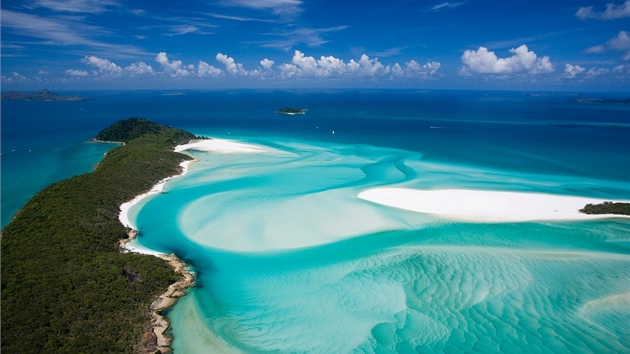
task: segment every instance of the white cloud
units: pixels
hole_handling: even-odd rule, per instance
[[[106,59],[100,58],[93,56],[85,56],[81,61],[86,64],[98,68],[99,72],[103,74],[115,75],[119,75],[123,72],[122,68],[110,61]]]
[[[274,65],[274,61],[266,58],[262,60],[261,59],[260,63],[262,67],[266,70],[271,70],[273,65]]]
[[[155,59],[158,63],[160,63],[164,70],[164,72],[172,77],[186,77],[190,75],[190,72],[182,67],[182,61],[169,61],[166,52],[160,52]]]
[[[22,82],[29,81],[29,79],[16,72],[11,72],[13,73],[9,76],[1,76],[1,82],[5,84],[10,84]]]
[[[275,32],[271,34],[282,38],[280,39],[261,42],[260,45],[263,47],[273,48],[288,51],[299,44],[304,44],[310,47],[317,47],[328,42],[325,38],[324,40],[323,35],[329,33],[345,30],[349,26],[334,26],[336,27],[320,28],[309,28],[301,27],[292,29],[288,31]]]
[[[381,75],[389,72],[390,68],[385,66],[377,60],[378,58],[371,59],[365,54],[363,54],[358,62],[356,62],[352,59],[348,64],[349,71],[358,74],[362,76],[372,76]]]
[[[606,42],[602,44],[591,47],[585,50],[585,52],[590,53],[599,53],[604,52],[608,50],[625,52],[623,56],[623,60],[630,60],[630,36],[629,32],[625,31],[620,31],[616,36]]]
[[[617,5],[613,3],[608,3],[604,11],[600,12],[593,10],[593,6],[583,7],[579,8],[575,15],[579,18],[584,20],[589,19],[610,20],[623,18],[630,17],[630,0],[627,0],[622,4]]]
[[[302,77],[384,77],[388,76],[405,77],[424,77],[435,74],[439,69],[441,64],[435,61],[422,65],[413,60],[407,63],[404,69],[398,62],[392,66],[383,64],[376,58],[371,58],[365,54],[361,55],[359,60],[352,59],[347,63],[340,59],[333,56],[321,56],[318,60],[311,56],[307,56],[299,50],[296,50],[290,64],[283,64],[279,66],[280,74],[281,78]]]
[[[68,75],[76,77],[84,77],[89,75],[89,73],[87,71],[71,69],[66,70],[66,72]]]
[[[564,77],[569,78],[574,78],[586,70],[585,68],[578,66],[580,65],[565,64]]]
[[[617,50],[629,50],[630,48],[630,36],[628,32],[626,31],[620,31],[617,36],[613,38],[606,42],[608,46],[612,49]]]
[[[12,32],[22,36],[37,38],[44,40],[41,44],[54,46],[85,45],[95,50],[99,50],[110,54],[115,53],[119,56],[127,56],[144,52],[133,46],[127,45],[121,45],[97,41],[89,37],[101,34],[107,30],[85,23],[85,16],[53,16],[43,17],[2,9],[2,31]]]
[[[269,10],[280,15],[295,15],[301,12],[302,1],[298,0],[224,0],[223,3],[227,6],[245,7],[260,10]]]
[[[587,71],[586,75],[590,78],[607,74],[611,71],[610,70],[605,68],[592,68]]]
[[[247,75],[247,73],[243,67],[243,65],[235,62],[233,58],[221,53],[218,53],[215,58],[218,61],[225,65],[226,72],[232,75]]]
[[[169,36],[174,36],[187,34],[196,32],[200,29],[198,27],[190,25],[184,25],[180,26],[176,26],[171,29],[171,33],[167,34]]]
[[[439,11],[445,9],[449,9],[458,7],[465,4],[467,2],[457,2],[455,3],[445,2],[436,5],[431,8],[432,11]]]
[[[142,75],[149,74],[151,75],[156,74],[151,66],[143,62],[136,62],[138,63],[133,63],[126,67],[125,66],[125,71],[131,74],[132,75]]]
[[[46,8],[55,11],[62,12],[85,13],[101,13],[107,11],[107,6],[115,6],[118,4],[114,1],[108,0],[36,0],[31,2],[27,7],[35,8],[40,7]]]
[[[205,62],[201,61],[200,60],[197,69],[197,75],[200,77],[217,77],[223,74],[223,71]]]
[[[515,55],[507,58],[498,58],[495,53],[484,47],[479,47],[478,51],[466,50],[461,58],[465,67],[461,69],[463,74],[473,73],[498,74],[527,73],[534,74],[547,73],[553,71],[553,66],[550,61],[548,55],[540,58],[533,51],[529,51],[528,47],[524,44],[509,51]]]

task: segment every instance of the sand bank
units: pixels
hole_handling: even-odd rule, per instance
[[[214,139],[192,140],[187,144],[176,146],[174,151],[179,152],[187,150],[193,150],[222,153],[255,153],[272,152],[276,150],[262,146],[242,143],[235,141],[224,139]]]
[[[616,215],[589,215],[578,212],[588,203],[598,204],[608,200],[592,198],[534,193],[453,189],[433,190],[422,190],[399,188],[374,188],[359,193],[358,197],[365,200],[384,205],[417,212],[436,215],[450,219],[477,222],[518,222],[538,220],[584,220],[614,217],[629,217]]]

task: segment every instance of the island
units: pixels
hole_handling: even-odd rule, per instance
[[[618,202],[612,202],[608,201],[600,204],[595,204],[589,203],[583,208],[579,210],[582,213],[592,215],[612,214],[621,215],[630,215],[630,203]]]
[[[285,107],[278,110],[277,113],[289,115],[305,114],[307,110],[308,109],[301,108]]]
[[[1,98],[2,100],[17,101],[83,101],[91,99],[89,98],[80,97],[75,95],[69,96],[63,96],[51,91],[45,89],[41,91],[31,92],[21,92],[13,91],[2,93]]]
[[[570,101],[580,103],[606,103],[625,104],[630,104],[630,98],[626,99],[614,99],[594,98],[577,98]]]
[[[122,252],[118,241],[130,238],[130,230],[119,222],[120,206],[152,188],[156,183],[181,172],[181,163],[192,157],[173,151],[174,147],[196,138],[193,134],[138,118],[131,118],[117,123],[99,133],[96,139],[125,143],[110,150],[93,172],[73,177],[46,187],[30,199],[3,230],[1,253],[1,352],[6,353],[152,353],[169,351],[155,334],[169,326],[153,316],[151,307],[165,308],[164,303],[172,304],[179,295],[166,291],[176,283],[186,281],[181,265],[173,256],[162,259],[154,256]]]

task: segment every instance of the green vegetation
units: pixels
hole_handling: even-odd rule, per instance
[[[630,215],[630,203],[623,203],[619,202],[617,203],[609,202],[605,202],[601,204],[587,204],[584,208],[578,211],[587,214],[609,214],[626,215]]]
[[[98,134],[97,139],[123,141],[126,145],[112,149],[93,172],[50,185],[32,198],[3,230],[1,256],[2,267],[1,292],[2,307],[1,353],[126,353],[151,350],[150,335],[151,326],[149,307],[153,299],[178,279],[174,271],[161,259],[151,256],[120,253],[117,241],[127,237],[127,231],[118,221],[119,205],[148,190],[161,179],[179,173],[179,163],[190,157],[172,151],[174,146],[195,138],[190,133],[134,118],[119,122]]]

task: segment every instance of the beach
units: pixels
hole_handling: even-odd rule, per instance
[[[182,170],[180,174],[165,178],[155,185],[148,191],[135,197],[130,201],[120,205],[119,221],[129,230],[127,239],[120,240],[119,245],[124,252],[129,252],[156,256],[166,261],[182,278],[172,285],[151,304],[151,310],[153,330],[157,340],[157,349],[163,352],[170,352],[171,338],[165,334],[170,325],[169,321],[160,313],[176,304],[178,297],[185,296],[188,288],[195,286],[195,275],[191,270],[187,269],[188,265],[180,260],[175,254],[167,254],[139,246],[133,246],[129,243],[136,238],[138,233],[137,227],[131,220],[130,213],[131,209],[146,198],[163,192],[166,183],[174,178],[184,176],[189,170],[189,164],[196,160],[188,160],[180,163]],[[228,154],[233,153],[258,153],[275,151],[273,149],[224,139],[201,139],[193,140],[186,144],[179,145],[174,148],[175,153],[190,150]]]
[[[523,222],[541,220],[590,220],[614,217],[629,218],[629,216],[611,215],[590,215],[578,212],[587,204],[599,204],[610,200],[572,196],[535,193],[497,191],[454,189],[425,190],[402,188],[373,188],[359,193],[358,197],[365,200],[392,207],[422,213],[430,214],[454,220],[477,222]]]

